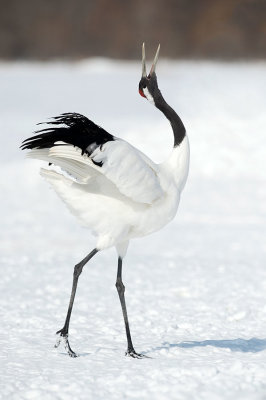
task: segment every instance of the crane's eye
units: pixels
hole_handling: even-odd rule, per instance
[[[143,88],[144,90],[147,86],[145,83],[143,86]]]

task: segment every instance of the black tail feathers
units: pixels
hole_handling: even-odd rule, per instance
[[[114,137],[102,128],[81,114],[75,113],[65,113],[53,118],[53,120],[45,124],[53,126],[36,131],[36,135],[24,140],[21,146],[22,150],[29,149],[35,149],[50,148],[57,145],[57,142],[63,142],[78,147],[82,150],[82,154],[86,153],[90,156],[91,152],[88,148],[91,144],[95,144],[95,146],[91,146],[92,149],[109,141],[113,141]]]

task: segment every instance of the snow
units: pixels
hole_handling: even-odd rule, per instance
[[[0,398],[16,400],[151,399],[264,399],[266,395],[266,294],[265,242],[266,190],[265,182],[266,63],[224,63],[159,61],[157,69],[159,85],[166,99],[182,117],[188,132],[191,148],[190,173],[176,219],[159,233],[131,242],[123,271],[129,317],[135,349],[152,358],[138,360],[125,357],[126,341],[121,310],[115,284],[117,259],[114,249],[96,255],[84,269],[80,279],[70,327],[70,345],[81,356],[75,360],[67,356],[64,348],[54,349],[55,332],[63,326],[71,288],[73,266],[94,248],[94,239],[88,231],[81,228],[39,174],[40,161],[27,160],[18,148],[22,140],[30,136],[37,123],[62,112],[74,111],[83,113],[112,133],[129,141],[158,163],[169,154],[172,141],[170,128],[161,113],[139,96],[137,87],[141,72],[141,64],[94,59],[75,63],[0,63],[1,203],[1,226],[0,257],[1,263]]]

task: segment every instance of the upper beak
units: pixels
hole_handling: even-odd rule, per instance
[[[145,43],[143,43],[142,48],[142,77],[147,77],[146,71],[146,67],[145,50]],[[156,65],[158,60],[160,48],[160,44],[159,44],[156,52],[152,66],[150,72],[148,76],[151,76],[155,71]]]

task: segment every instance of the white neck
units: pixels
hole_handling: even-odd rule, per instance
[[[163,164],[171,173],[180,191],[182,191],[185,185],[187,179],[189,168],[190,151],[188,138],[187,139],[187,134],[179,145],[174,147],[170,156]]]

